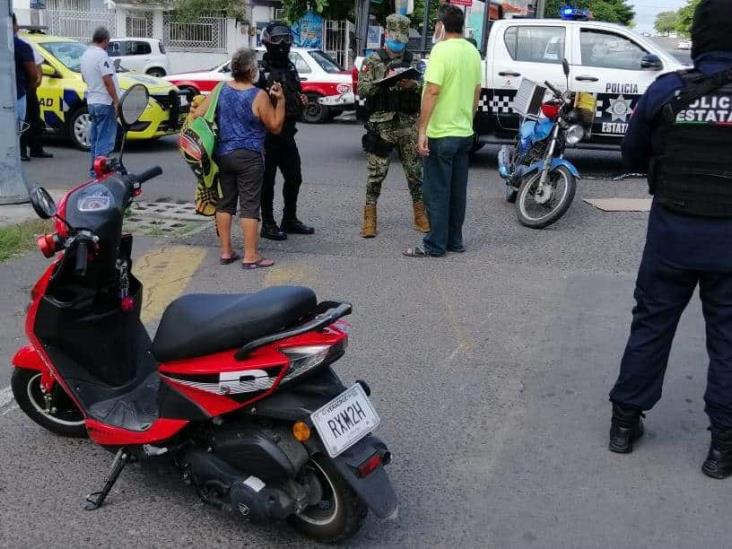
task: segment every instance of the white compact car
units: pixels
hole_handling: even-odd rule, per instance
[[[120,38],[111,40],[107,49],[109,56],[115,60],[119,60],[121,66],[130,71],[144,73],[157,77],[162,77],[170,74],[170,66],[164,45],[158,39],[142,38]]]

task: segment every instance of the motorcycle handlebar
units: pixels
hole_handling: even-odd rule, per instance
[[[76,249],[75,274],[82,276],[86,274],[88,258],[88,245],[86,240],[80,240],[77,245]]]
[[[556,96],[560,97],[562,96],[562,92],[552,85],[550,82],[546,81],[545,80],[545,84]]]
[[[131,175],[130,178],[133,183],[140,184],[144,183],[149,180],[162,174],[164,172],[160,166],[156,166],[136,175]]]

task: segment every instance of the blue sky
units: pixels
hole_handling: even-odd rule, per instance
[[[632,0],[631,3],[635,6],[637,30],[641,32],[652,32],[656,16],[659,12],[677,9],[686,4],[686,0]]]

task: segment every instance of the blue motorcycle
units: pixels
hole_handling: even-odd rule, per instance
[[[546,89],[528,81],[522,84],[522,90],[529,89],[527,104],[536,105],[538,109],[527,107],[524,111],[516,145],[502,147],[498,155],[499,173],[506,183],[506,198],[508,202],[516,203],[518,219],[522,225],[536,229],[545,228],[560,219],[568,210],[573,200],[580,175],[575,166],[563,157],[566,147],[576,145],[590,133],[596,110],[596,98],[591,94],[582,92],[560,91],[549,82],[545,82]],[[542,102],[547,87],[553,96],[548,102]],[[569,64],[565,59],[563,63],[565,76],[569,77]],[[517,98],[522,95],[521,89]]]

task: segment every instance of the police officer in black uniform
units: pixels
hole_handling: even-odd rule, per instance
[[[302,179],[300,157],[295,138],[297,132],[296,123],[308,99],[302,94],[301,85],[297,70],[289,58],[290,49],[292,44],[292,33],[288,24],[278,21],[272,21],[263,30],[261,39],[267,50],[262,62],[258,87],[269,90],[273,83],[278,82],[282,85],[286,102],[286,119],[281,133],[277,135],[267,134],[265,141],[265,171],[262,190],[261,207],[262,224],[261,237],[273,240],[287,240],[287,233],[311,235],[315,230],[297,219],[297,201]],[[278,166],[284,178],[283,191],[284,207],[282,223],[279,227],[274,219],[273,207],[275,179]]]
[[[694,69],[660,77],[640,100],[623,143],[623,156],[631,170],[647,172],[650,190],[654,197],[649,219],[646,244],[636,284],[632,326],[617,382],[609,395],[613,406],[609,449],[618,453],[631,453],[635,441],[643,434],[642,413],[651,409],[660,398],[673,337],[680,317],[698,284],[706,325],[709,371],[704,407],[711,424],[711,448],[701,470],[708,476],[720,479],[732,475],[732,0],[702,0],[695,13],[692,31]]]

